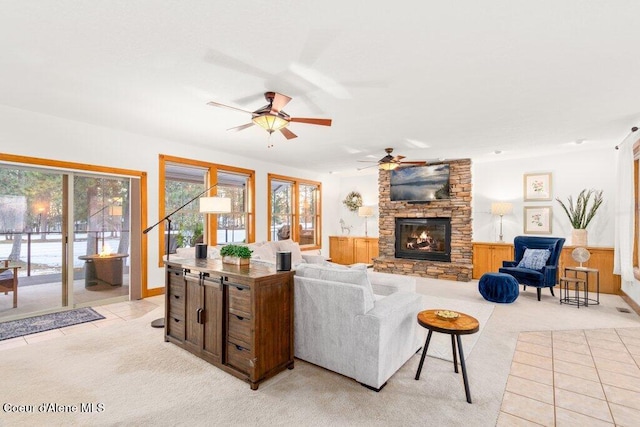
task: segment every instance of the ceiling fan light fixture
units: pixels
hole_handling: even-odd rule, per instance
[[[382,170],[390,171],[396,169],[398,166],[398,164],[394,162],[387,162],[383,163],[380,163],[379,165],[379,169]]]
[[[252,121],[259,126],[271,133],[287,126],[289,122],[283,118],[277,115],[269,113],[265,113],[263,114],[257,115],[252,118]]]

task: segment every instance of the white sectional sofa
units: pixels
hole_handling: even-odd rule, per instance
[[[295,356],[299,358],[354,379],[369,388],[379,391],[387,381],[421,347],[421,338],[417,326],[417,314],[422,308],[422,297],[415,292],[415,278],[411,277],[368,271],[364,268],[347,268],[343,266],[327,265],[299,264],[296,270],[294,310]]]

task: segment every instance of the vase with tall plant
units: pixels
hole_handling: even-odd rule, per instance
[[[567,205],[560,198],[556,198],[567,215],[573,228],[572,237],[572,244],[578,246],[587,246],[587,227],[595,215],[603,200],[603,190],[583,189],[579,194],[574,204],[573,196],[569,196]]]

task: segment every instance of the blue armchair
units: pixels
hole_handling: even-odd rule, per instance
[[[503,261],[503,267],[499,268],[499,272],[508,274],[514,277],[520,284],[524,285],[524,289],[528,286],[532,286],[537,288],[537,298],[539,302],[541,298],[541,290],[544,286],[550,288],[551,293],[554,297],[553,287],[556,285],[558,274],[558,263],[565,238],[545,237],[516,236],[514,240],[515,261]],[[549,256],[540,269],[526,268],[521,265],[526,249],[544,249],[549,250]]]

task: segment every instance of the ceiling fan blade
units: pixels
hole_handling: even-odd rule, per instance
[[[400,155],[398,155],[394,157],[393,161],[398,162],[402,161],[406,156]]]
[[[223,104],[211,101],[206,104],[208,105],[216,107],[228,108],[231,109],[247,113],[252,114],[253,112],[239,108]]]
[[[378,164],[374,164],[374,165],[367,166],[359,168],[357,168],[358,171],[366,169],[373,167],[378,167]]]
[[[279,93],[275,93],[272,104],[272,108],[271,111],[276,113],[281,111],[291,100],[292,98],[285,95]]]
[[[406,165],[426,165],[426,162],[424,161],[402,161],[401,164]]]
[[[310,124],[326,126],[331,126],[332,122],[332,119],[307,118],[290,118],[290,122],[296,122]]]
[[[280,129],[280,131],[285,137],[285,138],[289,140],[298,137],[295,134],[285,127],[284,127]]]
[[[228,129],[226,130],[231,131],[240,131],[250,127],[254,125],[253,121],[249,123]]]

